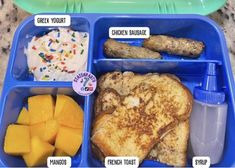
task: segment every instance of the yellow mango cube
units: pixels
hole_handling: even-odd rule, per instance
[[[65,95],[57,95],[55,109],[54,118],[57,118],[60,113],[61,112],[65,102],[66,102],[69,97]]]
[[[30,133],[29,128],[28,126],[11,124],[11,125],[8,126],[6,133],[4,144],[4,152],[8,154],[17,155],[25,154],[26,153],[30,152]]]
[[[37,96],[29,97],[28,102],[28,107],[30,118],[30,123],[31,125],[47,121],[48,120],[53,118],[54,112],[54,101],[52,96],[50,95],[39,95]]]
[[[75,129],[61,126],[57,134],[55,145],[56,148],[60,149],[66,153],[70,156],[74,156],[76,154],[80,147],[82,142],[82,129]]]
[[[57,120],[59,124],[65,126],[73,128],[83,128],[83,111],[81,107],[71,98],[67,96],[63,99],[66,99],[60,112],[58,112],[57,116]]]
[[[62,150],[60,149],[55,149],[54,156],[70,156]]]
[[[45,124],[45,130],[43,139],[48,142],[52,144],[54,144],[58,130],[59,126],[56,120],[48,120]]]
[[[45,127],[45,123],[38,123],[40,124],[30,125],[30,132],[31,138],[36,136],[42,139],[44,139]]]
[[[28,153],[23,155],[23,158],[27,166],[42,166],[46,165],[47,161],[47,158],[50,156],[52,156],[55,148],[50,144],[41,140],[39,137],[33,137],[31,140],[31,151]]]
[[[30,123],[30,118],[29,113],[25,107],[23,107],[19,115],[16,123],[25,125],[29,125]]]

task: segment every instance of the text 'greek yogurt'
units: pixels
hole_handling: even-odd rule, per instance
[[[71,17],[68,15],[35,15],[34,20],[35,27],[36,26],[70,26],[71,22]]]

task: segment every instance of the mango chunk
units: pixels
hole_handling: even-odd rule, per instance
[[[23,107],[19,115],[16,123],[24,125],[29,125],[30,123],[30,117],[28,112],[26,108],[24,107]]]
[[[6,133],[4,145],[4,149],[5,153],[15,155],[19,155],[24,154],[30,152],[30,133],[29,128],[28,126],[11,124],[11,125],[8,126]]]
[[[55,149],[54,156],[70,156],[62,150],[60,149]]]
[[[66,96],[65,96],[62,98],[66,100],[63,101],[65,101],[62,108],[60,106],[61,111],[57,111],[57,120],[60,125],[66,126],[72,128],[83,128],[83,111],[81,107],[70,97]]]
[[[38,123],[40,124],[30,125],[30,132],[31,138],[36,136],[42,139],[44,139],[45,127],[45,123]]]
[[[47,161],[47,158],[53,154],[55,147],[50,144],[41,140],[39,137],[33,137],[31,140],[31,151],[28,153],[23,155],[23,158],[27,166],[41,166],[46,165]]]
[[[31,125],[47,121],[48,120],[53,118],[54,112],[54,101],[52,96],[50,95],[40,95],[36,96],[30,97],[28,99],[28,107],[30,118],[30,123]]]
[[[60,113],[61,112],[65,102],[67,101],[68,97],[69,96],[61,95],[57,95],[56,102],[55,110],[54,117],[55,118],[57,118]]]
[[[57,134],[55,145],[56,148],[60,149],[66,153],[70,156],[74,156],[76,154],[80,147],[82,142],[82,129],[75,129],[61,126]]]
[[[45,124],[45,130],[43,140],[44,140],[52,144],[54,144],[58,130],[59,126],[56,120],[48,120]]]

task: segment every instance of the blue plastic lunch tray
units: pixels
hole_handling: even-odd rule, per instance
[[[90,33],[88,64],[87,70],[95,74],[97,78],[104,73],[117,70],[122,71],[131,71],[139,73],[156,72],[163,73],[167,72],[177,75],[181,80],[192,92],[194,87],[200,85],[208,62],[215,62],[218,66],[219,80],[219,84],[226,94],[226,100],[228,103],[228,110],[225,145],[224,150],[223,157],[220,163],[213,166],[226,167],[235,166],[235,87],[226,45],[224,36],[220,28],[209,18],[197,15],[119,15],[105,14],[107,15],[97,14],[71,14],[71,28],[78,31],[85,31]],[[84,108],[84,124],[83,143],[76,156],[72,158],[72,167],[89,167],[104,166],[101,162],[95,158],[91,150],[91,143],[90,138],[93,115],[93,107],[95,94],[87,97],[82,97],[77,95],[72,91],[72,82],[44,82],[34,81],[28,70],[24,49],[33,36],[40,36],[48,32],[52,29],[56,29],[56,27],[36,27],[34,24],[34,16],[30,16],[18,27],[14,37],[2,95],[0,110],[0,160],[1,166],[15,167],[18,166],[25,166],[24,160],[20,157],[16,157],[5,154],[3,150],[3,142],[7,126],[11,123],[15,122],[20,111],[23,106],[27,106],[27,97],[40,94],[63,94],[70,95]],[[134,26],[139,27],[148,26],[152,34],[165,34],[180,37],[190,38],[202,41],[206,44],[206,49],[198,59],[188,59],[175,56],[171,56],[165,53],[162,54],[164,59],[160,60],[144,59],[114,59],[105,57],[103,51],[103,43],[108,37],[108,29],[113,26],[118,27],[130,27]],[[152,166],[156,167],[167,165],[154,161],[148,160],[144,160],[140,166],[147,167]],[[136,46],[141,45],[142,39],[121,40]],[[187,166],[191,166],[191,162],[189,158]]]

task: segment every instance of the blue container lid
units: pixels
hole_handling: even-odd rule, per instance
[[[204,103],[213,104],[220,104],[224,103],[225,99],[225,93],[221,91],[218,90],[217,81],[217,77],[216,64],[214,63],[208,63],[202,86],[199,87],[195,87],[194,92],[194,98]]]

